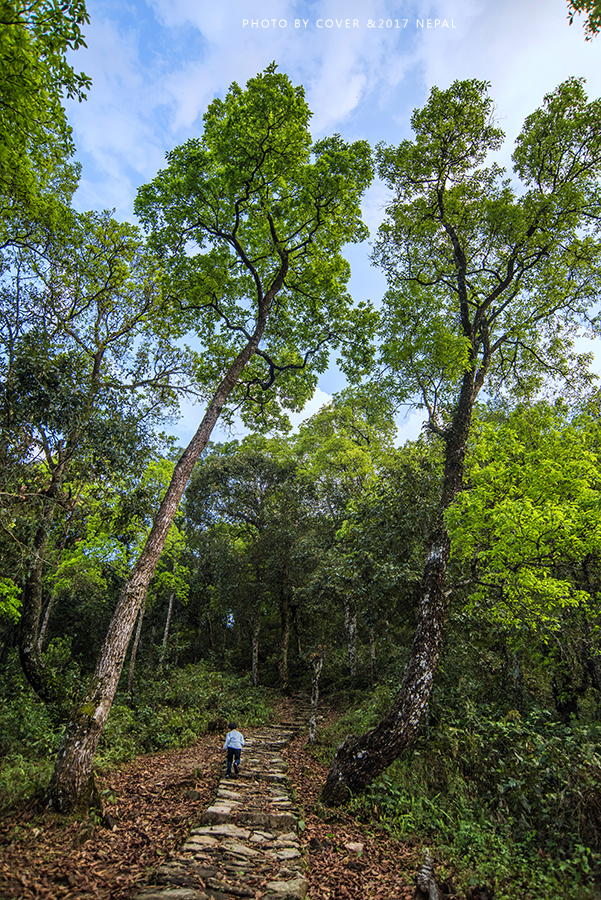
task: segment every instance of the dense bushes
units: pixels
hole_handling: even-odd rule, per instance
[[[469,706],[461,712],[437,709],[437,723],[425,722],[417,744],[363,795],[352,799],[350,807],[362,820],[379,825],[399,837],[414,837],[437,848],[440,858],[454,869],[456,880],[466,889],[469,883],[490,885],[496,900],[581,900],[600,896],[594,879],[601,880],[601,729],[598,725],[564,724],[536,708],[523,717],[515,710],[502,717],[491,714],[491,708]],[[376,723],[389,701],[389,689],[381,687],[320,735],[315,752],[327,762],[348,732],[360,733]]]
[[[130,709],[123,695],[116,697],[102,740],[96,762],[101,767],[115,764],[139,754],[191,745],[201,735],[209,731],[225,733],[228,720],[234,718],[246,727],[267,723],[273,717],[268,693],[263,689],[253,688],[249,676],[240,677],[213,671],[201,663],[167,673],[155,681],[149,672],[136,697],[136,705]],[[0,806],[41,793],[48,782],[62,729],[53,722],[44,704],[39,701],[24,680],[16,659],[12,658],[0,683],[0,691],[5,700],[0,706]],[[62,645],[51,650],[48,658],[65,667],[66,651]]]

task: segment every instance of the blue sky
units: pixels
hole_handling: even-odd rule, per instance
[[[87,48],[73,53],[73,64],[93,78],[87,102],[67,104],[83,174],[75,200],[78,209],[115,208],[117,217],[131,219],[136,188],[153,178],[171,148],[201,133],[203,112],[214,97],[223,95],[233,80],[242,84],[274,60],[294,83],[303,83],[313,113],[312,128],[315,138],[338,131],[344,138],[397,143],[410,135],[409,120],[413,109],[424,104],[433,84],[445,89],[456,78],[476,77],[490,81],[498,119],[508,138],[498,161],[508,164],[512,145],[526,115],[540,105],[542,97],[570,75],[586,77],[589,96],[601,96],[601,37],[585,43],[581,23],[568,26],[566,0],[441,0],[434,3],[379,0],[231,0],[87,0],[90,22],[85,29]],[[353,271],[351,290],[357,300],[368,297],[377,302],[384,290],[383,278],[369,263],[369,245],[360,246],[349,255]],[[386,191],[376,182],[364,201],[364,217],[373,234],[380,222]],[[315,411],[343,382],[334,366],[324,377],[309,412]],[[193,433],[202,411],[186,407],[176,432],[183,441]],[[414,413],[402,428],[404,437],[416,436],[422,418]]]

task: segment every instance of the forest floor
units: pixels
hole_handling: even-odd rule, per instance
[[[150,872],[177,851],[215,794],[223,759],[222,736],[206,735],[190,748],[138,758],[98,778],[105,806],[105,823],[69,819],[49,813],[33,802],[6,811],[0,823],[0,898],[10,900],[129,900],[145,882]],[[365,827],[345,811],[325,811],[318,805],[318,794],[328,769],[315,760],[306,747],[307,732],[298,736],[284,753],[290,765],[289,776],[304,811],[305,828],[302,837],[307,864],[311,900],[342,900],[359,897],[374,900],[409,900],[413,895],[415,873],[422,859],[419,846],[395,841],[374,827]],[[347,844],[363,844],[362,851],[347,848]]]

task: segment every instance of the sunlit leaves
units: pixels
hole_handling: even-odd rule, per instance
[[[308,128],[310,115],[303,93],[272,65],[241,88],[233,83],[225,97],[211,102],[204,116],[204,134],[168,153],[168,167],[139,191],[136,209],[166,267],[166,294],[187,327],[195,331],[203,344],[195,372],[207,399],[254,333],[261,333],[260,349],[231,393],[229,409],[240,406],[244,420],[269,425],[280,424],[282,407],[299,409],[312,393],[318,374],[328,367],[329,349],[351,333],[350,299],[345,288],[351,271],[339,251],[345,242],[362,240],[368,234],[361,220],[360,199],[372,176],[371,152],[365,141],[348,145],[337,135],[312,144]]]
[[[77,167],[68,163],[73,151],[71,132],[62,103],[65,97],[83,99],[91,80],[67,63],[67,53],[85,45],[81,28],[88,20],[84,0],[70,0],[60,3],[55,0],[36,0],[26,3],[21,0],[4,0],[0,5],[0,196],[1,216],[0,245],[6,241],[23,239],[24,233],[56,217],[58,210],[57,200],[68,200],[76,185]]]
[[[581,14],[586,13],[584,22],[585,40],[591,40],[601,29],[601,3],[597,0],[568,0],[568,17],[570,25],[572,24],[576,13]]]
[[[474,80],[455,82],[446,92],[434,87],[427,104],[412,117],[415,137],[396,147],[378,147],[378,170],[393,192],[375,250],[375,260],[385,271],[389,286],[383,307],[381,354],[383,385],[400,401],[412,400],[427,407],[433,428],[447,424],[465,377],[469,377],[472,404],[486,382],[490,393],[508,387],[526,396],[534,394],[545,380],[587,384],[587,360],[576,352],[575,341],[582,326],[591,327],[592,310],[601,292],[601,243],[599,239],[601,154],[601,100],[588,101],[581,81],[571,78],[546,97],[541,108],[527,118],[512,159],[522,186],[504,179],[502,170],[488,156],[501,145],[502,134],[492,119],[493,110],[486,83]]]
[[[590,422],[570,423],[563,408],[540,406],[518,410],[506,421],[485,422],[478,427],[468,468],[469,491],[463,492],[447,513],[447,522],[452,538],[454,556],[470,566],[476,585],[471,600],[492,610],[492,615],[512,624],[526,622],[539,628],[558,627],[563,607],[595,604],[597,598],[584,589],[582,567],[601,555],[601,466],[598,456],[598,441]]]

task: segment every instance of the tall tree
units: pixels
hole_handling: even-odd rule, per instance
[[[120,598],[88,692],[73,713],[65,731],[49,789],[50,804],[58,810],[68,810],[85,798],[91,779],[94,753],[114,696],[133,626],[190,474],[221,413],[238,407],[247,421],[259,412],[264,422],[281,421],[281,405],[297,409],[313,391],[317,374],[327,366],[329,345],[350,328],[349,300],[345,287],[350,268],[339,252],[343,244],[366,236],[360,216],[360,198],[372,175],[370,149],[364,141],[347,146],[337,135],[312,145],[308,127],[310,115],[302,88],[296,87],[272,65],[247,83],[246,90],[233,83],[225,98],[212,101],[204,117],[204,134],[169,153],[168,167],[140,191],[136,207],[168,272],[168,289],[181,331],[194,327],[204,346],[197,363],[197,377],[207,401],[206,412],[193,439],[178,462],[145,547]]]
[[[0,518],[5,528],[4,537],[11,535],[24,550],[22,606],[19,646],[24,673],[38,694],[48,702],[58,702],[58,685],[49,682],[38,640],[48,542],[59,513],[72,512],[86,483],[128,466],[145,441],[142,434],[165,406],[173,403],[172,379],[181,373],[181,352],[170,350],[159,328],[161,296],[156,260],[147,251],[136,227],[115,222],[107,213],[72,216],[70,230],[53,235],[41,257],[36,251],[18,249],[11,251],[13,279],[6,278],[0,301],[0,473],[5,502]]]
[[[451,547],[444,514],[463,487],[463,470],[474,405],[484,386],[490,393],[502,386],[522,393],[536,390],[546,375],[556,379],[587,372],[586,360],[578,359],[572,345],[579,323],[585,323],[601,289],[600,193],[601,155],[601,100],[588,102],[581,80],[570,79],[546,97],[543,106],[527,118],[513,154],[515,189],[497,164],[485,165],[488,154],[500,147],[503,135],[492,120],[493,105],[484,82],[474,80],[455,82],[446,92],[434,87],[425,108],[414,112],[411,122],[416,136],[395,148],[379,147],[379,172],[394,193],[376,246],[375,259],[385,271],[389,286],[383,307],[382,354],[385,387],[401,402],[412,399],[427,409],[429,430],[443,441],[444,473],[437,525],[430,538],[422,582],[418,621],[412,652],[398,696],[386,717],[366,736],[348,739],[338,751],[323,791],[325,802],[336,802],[368,785],[411,742],[427,707],[440,654],[448,601],[445,578]]]

